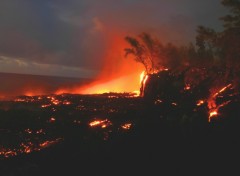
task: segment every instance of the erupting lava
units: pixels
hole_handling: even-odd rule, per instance
[[[87,85],[76,88],[70,89],[59,89],[56,94],[68,93],[87,94],[92,94],[113,93],[124,93],[129,92],[139,94],[140,87],[138,78],[140,73],[143,69],[143,66],[135,61],[133,58],[125,58],[124,48],[128,48],[127,43],[123,40],[125,34],[114,33],[116,34],[110,34],[109,39],[107,39],[107,44],[108,42],[109,47],[104,56],[103,67],[98,75],[93,82]]]
[[[144,72],[146,71],[143,71],[140,75],[140,85],[141,83],[140,91],[139,95],[142,96],[143,96],[144,88],[145,90],[146,81],[147,81],[149,76]]]
[[[135,73],[128,76],[125,76],[111,80],[107,82],[102,82],[102,83],[99,81],[95,83],[93,83],[92,87],[91,85],[85,89],[81,90],[80,92],[84,94],[99,94],[113,92],[121,93],[128,92],[132,92],[138,94],[139,94],[139,90],[140,86],[137,79],[136,78],[139,73]]]
[[[145,71],[143,71],[140,75],[140,85],[142,83],[145,76]]]

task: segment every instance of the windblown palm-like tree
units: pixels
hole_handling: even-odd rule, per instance
[[[156,63],[159,58],[161,45],[157,40],[152,38],[151,35],[150,35],[146,33],[143,33],[138,36],[140,40],[137,39],[129,36],[125,37],[125,39],[131,46],[131,48],[125,48],[125,55],[126,57],[130,54],[134,56],[135,61],[141,63],[145,68],[146,73],[153,73],[157,68],[156,69],[157,64]]]

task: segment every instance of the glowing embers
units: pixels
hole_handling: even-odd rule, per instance
[[[140,75],[140,85],[143,81],[145,76],[145,71],[143,71]]]
[[[111,99],[115,98],[119,98],[119,96],[115,95],[109,95],[108,98]]]
[[[141,84],[140,89],[140,96],[143,96],[146,84],[147,81],[149,77],[150,76],[146,74],[144,70],[140,75],[140,86]]]
[[[205,103],[204,100],[199,100],[196,105],[199,106],[203,105]]]
[[[155,106],[156,105],[163,103],[164,102],[160,99],[156,99],[154,102]]]
[[[89,126],[92,127],[98,127],[105,128],[111,125],[112,125],[111,121],[110,121],[107,119],[103,120],[95,120],[89,123]]]
[[[147,80],[148,80],[148,77],[150,76],[146,75],[145,76],[143,80],[143,85],[145,85]]]
[[[65,105],[71,105],[72,103],[70,101],[64,100],[62,104]]]
[[[14,149],[13,150],[1,147],[0,148],[0,159],[2,157],[7,158],[12,157],[17,155],[17,151],[18,150]]]
[[[132,125],[131,123],[127,123],[123,125],[120,127],[124,130],[128,130],[131,129]]]
[[[139,89],[139,80],[135,78],[137,78],[138,74],[135,73],[130,75],[126,75],[126,72],[124,72],[124,75],[117,78],[116,79],[108,80],[101,81],[101,80],[95,82],[86,87],[81,88],[77,93],[86,94],[96,94],[113,93],[117,93],[132,92],[138,89]]]
[[[53,123],[57,120],[56,119],[55,117],[52,117],[46,122]]]
[[[140,84],[146,85],[145,84],[149,76],[144,72],[146,71],[143,71],[140,75]]]
[[[63,100],[63,96],[59,97],[55,96],[49,96],[46,98],[50,101],[49,104],[42,105],[43,108],[43,106],[48,107],[52,105],[58,106],[61,105],[70,105],[73,103],[71,101],[67,100],[68,99]]]
[[[191,89],[191,88],[190,84],[186,84],[184,88],[185,91],[187,91]]]
[[[220,115],[219,112],[218,114],[219,109],[223,107],[231,102],[230,100],[226,101],[226,100],[224,101],[220,104],[216,102],[217,97],[221,97],[219,96],[226,91],[228,89],[232,87],[232,84],[227,84],[229,85],[225,86],[222,88],[216,91],[212,94],[208,100],[209,116],[209,122],[211,122],[211,119]]]
[[[64,139],[60,138],[58,138],[54,140],[48,140],[41,143],[39,145],[40,148],[38,149],[46,148],[56,144],[62,141]]]
[[[46,108],[51,106],[51,104],[45,104],[40,106],[43,108]]]
[[[23,98],[18,98],[13,101],[17,102],[27,102],[27,100]]]
[[[45,133],[43,129],[35,130],[35,131],[28,128],[29,129],[25,129],[25,133],[30,134],[45,134]]]
[[[55,105],[59,105],[60,101],[56,99],[53,97],[51,99],[52,104]]]
[[[139,97],[140,95],[140,91],[139,90],[135,90],[135,92],[134,90],[130,96],[131,97]]]
[[[60,138],[56,138],[58,139],[50,140],[46,140],[39,143],[34,143],[30,141],[28,142],[21,142],[16,148],[12,148],[0,147],[0,158],[7,158],[15,156],[22,154],[27,154],[31,153],[35,151],[39,151],[45,148],[49,147],[58,143],[62,141],[64,139]]]
[[[213,95],[213,97],[215,97],[222,93],[223,92],[227,89],[231,87],[232,85],[233,84],[228,84],[228,85],[222,88]]]
[[[20,149],[21,153],[30,153],[34,150],[34,146],[32,142],[28,142],[25,144],[26,143],[21,143],[20,145]]]
[[[230,100],[228,101],[227,101],[221,104],[216,107],[209,110],[209,122],[211,122],[211,120],[214,116],[215,117],[219,115],[218,110],[231,102]]]
[[[217,116],[218,114],[217,110],[211,110],[209,113],[209,119],[210,121],[213,116]]]

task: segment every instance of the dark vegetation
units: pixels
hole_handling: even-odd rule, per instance
[[[232,81],[236,89],[239,89],[240,62],[240,2],[237,0],[222,0],[222,4],[229,9],[229,14],[219,19],[223,22],[223,31],[218,32],[210,28],[202,26],[198,26],[195,44],[191,43],[185,46],[177,46],[171,43],[164,44],[156,38],[147,33],[143,33],[136,37],[127,36],[125,39],[130,45],[130,47],[125,49],[126,56],[132,55],[136,61],[144,65],[147,74],[152,74],[167,68],[175,74],[182,74],[184,71],[186,75],[184,80],[186,84],[191,84],[195,86],[195,81],[201,81],[202,77],[206,77],[217,78],[213,82],[212,87],[226,84],[227,82]]]

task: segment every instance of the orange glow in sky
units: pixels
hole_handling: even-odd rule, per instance
[[[140,90],[139,76],[143,70],[143,66],[135,61],[131,56],[125,58],[125,54],[124,49],[130,47],[124,39],[124,35],[113,33],[109,35],[109,39],[107,39],[109,44],[109,50],[105,52],[105,57],[103,67],[96,79],[91,83],[87,85],[69,90],[60,89],[56,92],[57,94],[66,93],[94,94],[97,94],[113,92],[121,93],[126,92],[136,92]]]

